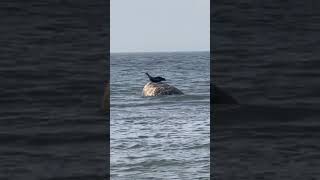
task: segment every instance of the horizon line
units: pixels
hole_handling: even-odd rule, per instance
[[[168,53],[183,52],[210,52],[210,48],[209,50],[182,50],[166,51],[112,51],[114,52],[108,51],[111,53],[109,54],[124,53]]]

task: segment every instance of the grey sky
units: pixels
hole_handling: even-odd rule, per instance
[[[210,49],[210,0],[111,0],[110,10],[111,10],[110,24],[111,38],[111,52],[140,52],[163,51],[201,51]]]

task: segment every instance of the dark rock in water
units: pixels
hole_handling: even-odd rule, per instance
[[[235,98],[228,94],[224,91],[216,86],[213,86],[213,99],[211,99],[211,102],[213,102],[213,104],[238,104],[237,100]]]
[[[143,96],[155,96],[166,95],[183,94],[180,90],[175,87],[162,82],[154,83],[155,82],[150,82],[146,84],[143,89]]]

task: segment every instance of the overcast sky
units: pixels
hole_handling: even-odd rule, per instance
[[[210,49],[210,0],[111,0],[110,34],[111,38],[111,52],[143,52],[166,51],[202,51]]]

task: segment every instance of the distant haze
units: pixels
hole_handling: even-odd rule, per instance
[[[150,52],[183,51],[208,51],[210,48],[210,0],[111,0],[111,15],[110,19],[111,47],[110,52]]]

